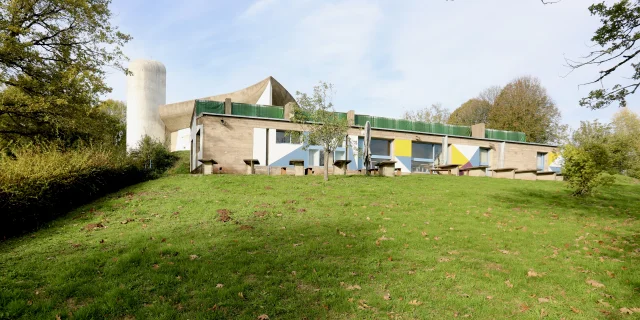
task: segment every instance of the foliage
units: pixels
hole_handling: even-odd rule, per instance
[[[619,151],[614,148],[611,126],[593,122],[581,122],[581,126],[573,135],[570,143],[564,146],[562,153],[564,161],[562,171],[566,181],[573,190],[573,194],[579,196],[587,195],[591,194],[596,188],[609,185],[613,182],[611,174],[617,172],[614,166],[616,155]]]
[[[0,133],[2,140],[23,143],[38,141],[58,141],[70,146],[79,141],[90,142],[93,136],[92,125],[100,119],[100,113],[93,111],[98,107],[99,97],[111,91],[104,81],[107,68],[112,67],[121,70],[125,70],[121,63],[125,58],[120,48],[131,38],[110,24],[112,14],[109,8],[110,0],[9,0],[0,2]]]
[[[17,233],[40,226],[77,205],[104,194],[146,179],[147,173],[137,166],[122,152],[101,147],[83,148],[64,150],[54,146],[30,146],[14,150],[12,157],[0,156],[0,233],[0,237]]]
[[[305,149],[312,145],[318,145],[323,147],[324,151],[324,179],[328,181],[329,163],[329,155],[344,143],[349,126],[346,118],[342,118],[336,113],[332,103],[333,95],[333,85],[325,82],[321,82],[314,87],[313,94],[309,95],[305,93],[297,92],[296,95],[298,104],[293,106],[293,116],[290,121],[301,124],[304,134],[296,131],[289,132],[294,139],[302,139]]]
[[[515,131],[524,132],[529,142],[541,143],[552,143],[562,141],[568,126],[560,124],[561,115],[559,110],[545,89],[537,78],[528,76],[515,79],[504,87],[495,101],[495,105],[491,109],[489,113],[488,120],[492,129]]]
[[[483,123],[488,124],[488,116],[492,106],[489,102],[475,98],[469,100],[463,104],[453,112],[449,118],[448,123],[456,125],[460,125],[471,126],[479,123]]]
[[[138,143],[137,147],[130,152],[130,156],[136,165],[149,171],[154,176],[158,176],[174,165],[179,158],[179,156],[170,152],[166,146],[160,142],[155,140],[148,136],[144,136]]]
[[[565,179],[573,190],[573,195],[579,196],[590,195],[596,188],[607,186],[613,183],[613,176],[606,172],[607,167],[601,163],[610,161],[599,161],[608,158],[608,153],[605,146],[592,145],[589,149],[582,147],[577,147],[573,145],[568,145],[564,147],[562,154],[564,160],[564,164],[562,170]]]
[[[619,79],[629,79],[623,83],[618,83],[609,88],[601,88],[590,91],[588,96],[580,100],[580,105],[593,109],[605,108],[616,102],[624,108],[627,104],[626,97],[635,93],[640,85],[640,66],[637,62],[638,54],[640,54],[640,46],[637,45],[637,41],[640,37],[640,2],[636,0],[620,0],[609,5],[604,2],[594,4],[589,7],[591,15],[599,17],[602,24],[595,32],[591,39],[596,49],[578,61],[568,60],[568,65],[574,69],[586,66],[595,66],[602,67],[597,78],[587,84],[601,83],[606,78],[623,68],[627,70],[631,69],[629,74],[623,77],[615,77]]]
[[[590,198],[571,197],[563,182],[426,175],[403,176],[390,179],[369,179],[363,176],[335,176],[318,192],[321,177],[218,175],[200,176],[174,175],[138,184],[85,205],[36,232],[0,243],[0,318],[17,319],[93,319],[256,319],[264,313],[271,319],[430,319],[434,318],[489,319],[571,319],[632,319],[618,309],[639,307],[637,253],[640,225],[640,183],[632,180],[611,187]],[[219,222],[219,214],[227,214],[231,221]]]
[[[404,111],[403,119],[415,121],[420,121],[430,123],[448,123],[449,118],[451,113],[447,108],[443,107],[441,103],[437,103],[430,106],[431,107],[426,107],[420,110],[414,111],[416,110]]]
[[[640,178],[640,116],[626,108],[621,108],[618,112],[614,114],[611,125],[614,133],[614,147],[617,151],[618,155],[614,161],[614,164],[620,172],[636,178]]]

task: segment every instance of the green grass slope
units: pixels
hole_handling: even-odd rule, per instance
[[[485,178],[417,175],[391,178],[337,176],[325,184],[321,177],[217,176],[174,175],[136,185],[79,209],[34,234],[0,243],[0,318],[49,319],[61,318],[188,319],[271,319],[416,319],[466,317],[478,319],[506,318],[539,319],[632,318],[640,313],[639,220],[640,187],[636,181],[623,181],[592,198],[574,199],[560,182],[518,181]]]

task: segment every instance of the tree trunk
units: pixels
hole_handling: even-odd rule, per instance
[[[324,155],[324,180],[327,181],[328,181],[329,160],[329,152],[328,148],[325,148]]]

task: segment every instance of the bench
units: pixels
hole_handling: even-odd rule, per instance
[[[499,178],[514,179],[515,177],[515,172],[518,168],[501,168],[497,169],[493,169],[493,175],[491,175],[495,178]]]
[[[255,165],[259,165],[260,163],[258,159],[243,159],[244,162],[247,166],[247,173],[248,175],[252,175],[255,174]]]
[[[379,169],[379,174],[382,176],[389,177],[393,177],[394,175],[395,169],[395,165],[396,161],[381,161],[376,164],[376,165]]]
[[[334,161],[334,174],[339,175],[346,175],[348,164],[351,163],[351,160],[338,160]]]
[[[460,170],[463,174],[464,175],[478,177],[485,177],[488,169],[488,166],[477,166],[473,167],[469,167],[460,169]]]
[[[537,170],[535,169],[527,169],[523,170],[518,170],[514,171],[514,177],[515,179],[526,180],[536,180],[537,178]]]
[[[289,161],[289,164],[294,166],[295,177],[296,176],[303,176],[305,175],[304,164],[304,160],[298,159],[294,159]]]
[[[366,169],[365,173],[366,172],[367,172],[371,175],[377,175],[379,171],[377,168],[369,168],[371,169]]]
[[[305,175],[313,175],[314,172],[313,167],[309,167],[305,168]]]
[[[211,159],[202,159],[197,161],[203,164],[201,165],[203,166],[202,171],[203,174],[208,175],[213,173],[213,165],[218,164],[215,160]]]
[[[459,175],[459,164],[449,164],[445,165],[440,165],[430,169],[430,173],[432,174],[436,173],[439,174],[442,172],[447,172],[448,175],[455,175],[455,176]]]
[[[556,179],[556,172],[552,171],[540,171],[536,172],[536,180],[540,180],[555,181]]]
[[[564,181],[563,175],[561,173],[557,173],[555,177],[555,180],[558,181]]]

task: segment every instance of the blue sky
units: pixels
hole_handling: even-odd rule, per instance
[[[506,84],[515,77],[529,75],[538,77],[562,112],[563,122],[575,127],[583,120],[608,120],[618,107],[595,111],[579,107],[578,102],[592,87],[578,87],[597,76],[597,68],[580,69],[569,74],[564,58],[577,58],[589,52],[589,40],[599,23],[596,17],[591,17],[587,9],[592,0],[565,0],[555,5],[542,5],[539,0],[487,0],[465,1],[425,0],[381,1],[347,0],[343,1],[277,0],[226,1],[188,0],[181,1],[157,0],[113,0],[114,24],[134,38],[124,49],[130,59],[152,59],[161,61],[167,67],[167,103],[236,91],[272,75],[293,94],[297,91],[309,92],[320,79],[336,85],[335,105],[337,110],[400,118],[405,110],[419,109],[436,102],[452,110],[489,86]],[[106,78],[113,91],[108,98],[126,100],[126,76],[113,72]],[[628,105],[634,112],[640,112],[635,96]],[[613,84],[614,77],[603,85]]]

